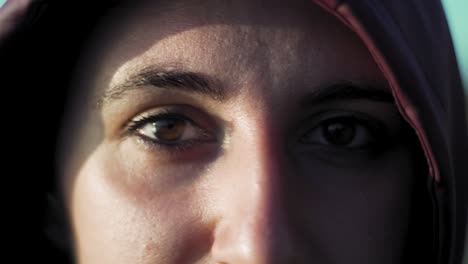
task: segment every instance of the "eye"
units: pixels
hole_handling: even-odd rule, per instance
[[[337,148],[358,149],[362,149],[375,147],[382,143],[385,133],[382,125],[378,121],[363,117],[347,116],[338,116],[329,118],[319,121],[317,125],[310,129],[305,134],[300,140],[301,143],[317,145],[332,146]]]
[[[324,137],[329,143],[334,145],[343,146],[350,145],[356,137],[356,125],[349,122],[343,121],[335,121],[322,126],[322,133]]]
[[[141,117],[131,123],[129,130],[141,138],[152,143],[162,145],[180,145],[188,143],[192,143],[195,141],[207,141],[212,139],[209,134],[198,126],[192,120],[185,116],[173,113],[164,113],[162,114],[158,114],[151,116],[147,116]]]

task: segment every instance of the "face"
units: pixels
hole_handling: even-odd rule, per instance
[[[386,81],[361,41],[336,19],[306,1],[273,1],[267,7],[260,1],[213,1],[200,4],[195,1],[160,3],[144,3],[137,8],[118,13],[119,22],[107,23],[104,46],[94,45],[87,67],[82,71],[93,82],[90,98],[99,97],[101,102],[97,111],[91,111],[83,129],[98,135],[93,142],[86,131],[77,136],[80,146],[71,148],[73,164],[64,179],[66,197],[73,229],[76,257],[82,263],[399,263],[407,229],[410,194],[413,175],[410,151],[403,137],[404,124],[394,104]]]

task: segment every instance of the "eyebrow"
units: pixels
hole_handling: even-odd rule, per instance
[[[169,69],[166,67],[151,66],[140,69],[137,73],[130,76],[124,81],[107,89],[102,97],[99,101],[100,105],[107,102],[121,98],[126,92],[143,87],[152,87],[164,89],[172,89],[192,92],[207,96],[218,101],[222,101],[226,99],[225,91],[221,86],[221,81],[209,77],[203,74],[194,72],[174,69]]]
[[[141,69],[134,74],[127,77],[125,81],[110,87],[105,91],[103,96],[99,100],[98,105],[101,106],[109,102],[122,98],[126,92],[144,87],[151,87],[165,89],[172,89],[186,91],[207,96],[217,101],[222,101],[226,100],[226,92],[222,86],[221,81],[203,74],[194,72],[177,69],[173,67],[152,65]],[[347,100],[351,99],[358,100],[369,100],[390,103],[394,103],[394,98],[388,90],[368,85],[357,84],[349,81],[342,81],[337,83],[320,87],[311,92],[300,99],[300,105],[310,105],[333,101]]]
[[[311,105],[320,103],[344,100],[367,100],[388,103],[395,103],[394,98],[390,91],[377,86],[367,85],[363,85],[345,81],[327,86],[317,89],[313,92],[303,97],[300,102],[301,105]]]

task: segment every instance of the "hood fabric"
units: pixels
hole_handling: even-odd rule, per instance
[[[398,1],[352,0],[347,1],[317,0],[316,2],[358,34],[364,42],[388,80],[401,114],[411,124],[419,138],[427,160],[429,175],[429,191],[433,198],[435,253],[438,263],[462,263],[466,230],[468,205],[467,201],[468,187],[468,136],[464,106],[464,95],[450,34],[442,5],[439,1]]]
[[[451,38],[443,9],[439,1],[398,1],[352,0],[347,1],[317,0],[316,2],[358,34],[366,45],[389,82],[398,107],[402,115],[416,131],[427,160],[429,176],[429,191],[433,198],[435,254],[438,263],[462,263],[466,230],[468,205],[467,201],[468,187],[468,146],[466,120],[464,109],[464,96]]]
[[[468,136],[465,113],[464,96],[451,38],[442,6],[438,0],[412,1],[368,0],[311,0],[333,15],[358,35],[367,47],[387,79],[401,114],[416,132],[426,158],[428,177],[427,191],[432,199],[432,219],[425,219],[433,225],[433,248],[434,264],[462,264],[467,221],[468,201]],[[48,87],[62,87],[70,79],[73,62],[79,55],[80,39],[92,29],[93,21],[107,8],[103,0],[101,4],[70,3],[66,1],[9,0],[0,10],[0,71],[8,81],[14,80],[19,87],[33,87],[39,91],[31,91],[36,106],[51,101],[47,94],[53,94],[52,98],[65,98],[66,89],[55,89],[48,91]],[[63,100],[56,100],[44,114],[53,123],[49,126],[56,129],[64,108]],[[48,140],[42,146],[54,144],[56,134],[46,134],[39,134]],[[45,174],[53,175],[53,166],[43,167]],[[20,79],[23,75],[15,73],[28,71],[28,78]],[[45,184],[47,190],[53,182],[50,178]],[[48,156],[52,161],[54,153],[51,149]]]

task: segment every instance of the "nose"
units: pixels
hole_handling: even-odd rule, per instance
[[[294,241],[290,222],[288,218],[288,201],[283,180],[288,177],[286,172],[285,159],[281,151],[271,138],[259,136],[265,140],[252,141],[246,140],[232,144],[236,148],[230,150],[225,156],[223,162],[224,168],[228,168],[222,177],[224,182],[220,186],[218,195],[219,217],[215,228],[212,249],[212,255],[216,263],[296,263],[293,250],[294,246]]]

